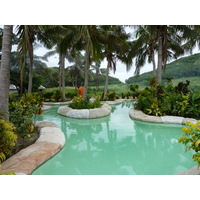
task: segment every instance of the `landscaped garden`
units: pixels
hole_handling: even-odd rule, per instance
[[[0,174],[142,174],[185,174],[193,166],[192,174],[199,174],[199,169],[195,166],[200,164],[200,105],[200,88],[194,79],[198,80],[200,73],[199,56],[197,55],[174,61],[177,71],[172,71],[173,62],[168,65],[167,61],[183,56],[185,52],[194,48],[193,41],[197,41],[200,34],[200,26],[148,25],[134,27],[135,39],[131,39],[130,35],[126,31],[126,26],[95,25],[65,26],[20,25],[16,26],[13,33],[13,26],[7,24],[0,31],[0,49],[2,53],[0,63]],[[109,76],[109,72],[117,70],[117,61],[121,61],[128,71],[135,67],[135,76],[130,78],[123,84],[119,79]],[[41,57],[34,55],[34,45],[38,42],[46,46],[50,51]],[[50,68],[43,62],[55,54],[59,55],[59,66]],[[149,74],[140,75],[140,71],[147,60],[152,64],[153,71]],[[181,72],[181,77],[177,75],[181,70],[186,71],[191,66],[190,73]],[[100,67],[104,59],[108,63],[106,68]],[[11,45],[17,45],[17,50],[11,53]],[[83,86],[83,94],[79,94],[79,86]],[[155,60],[155,54],[157,54],[157,66]],[[66,59],[70,65],[66,67]],[[167,78],[166,73],[173,76]],[[12,83],[16,87],[9,87]]]

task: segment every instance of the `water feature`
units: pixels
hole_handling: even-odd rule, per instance
[[[51,121],[59,125],[66,136],[66,145],[58,154],[49,160],[33,172],[34,175],[49,175],[53,174],[66,175],[71,174],[76,175],[118,175],[122,174],[141,175],[168,175],[177,173],[189,169],[197,164],[192,159],[192,152],[184,152],[184,146],[176,141],[177,139],[182,136],[182,125],[149,123],[133,120],[128,115],[130,108],[133,106],[131,102],[123,102],[121,105],[112,106],[112,112],[109,116],[97,119],[73,119],[64,117],[57,114],[58,106],[54,106],[51,110],[45,111],[39,120]]]

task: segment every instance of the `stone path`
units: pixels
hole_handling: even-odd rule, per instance
[[[40,136],[38,140],[33,144],[22,150],[2,163],[2,170],[0,173],[2,173],[9,170],[13,170],[16,174],[23,175],[27,175],[31,174],[33,170],[39,166],[47,160],[54,156],[57,152],[61,150],[65,144],[65,137],[63,133],[57,125],[51,122],[43,121],[41,122],[37,122],[36,126],[37,126],[40,131]]]

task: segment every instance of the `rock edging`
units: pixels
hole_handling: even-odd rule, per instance
[[[67,106],[63,106],[59,107],[57,113],[66,117],[80,119],[92,119],[99,118],[107,116],[111,113],[111,108],[107,103],[103,103],[103,104],[100,108],[88,109],[73,109]]]
[[[195,119],[191,118],[187,118],[176,116],[161,116],[163,117],[155,116],[151,116],[146,114],[139,110],[135,110],[133,107],[129,112],[129,116],[134,119],[147,122],[160,123],[166,123],[181,124],[185,124],[185,122],[197,123],[196,122],[198,121]]]
[[[37,126],[40,132],[40,136],[37,141],[33,144],[22,150],[2,163],[2,171],[0,172],[6,172],[4,171],[12,170],[18,175],[28,175],[32,173],[34,169],[35,169],[53,156],[64,147],[65,143],[65,138],[64,134],[57,125],[51,122],[43,121],[36,123],[36,128]]]

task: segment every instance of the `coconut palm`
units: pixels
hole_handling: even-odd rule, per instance
[[[19,60],[21,71],[21,78],[23,77],[23,73],[25,65],[25,62],[27,53],[28,53],[30,61],[29,70],[29,78],[28,89],[28,93],[30,93],[32,92],[32,88],[33,70],[33,45],[36,40],[36,33],[40,31],[40,27],[37,25],[21,25],[17,26],[17,36],[19,36],[19,42],[18,46],[17,51],[19,54]]]
[[[167,61],[168,61],[173,58],[177,59],[176,58],[184,53],[183,49],[181,46],[183,39],[181,36],[181,30],[179,26],[156,25],[152,25],[148,26],[139,26],[137,27],[138,29],[136,33],[136,37],[139,37],[134,41],[133,42],[135,50],[132,53],[133,57],[136,57],[136,74],[139,74],[140,70],[140,68],[144,65],[146,60],[148,59],[148,62],[153,62],[154,74],[155,76],[155,70],[156,66],[154,56],[155,52],[157,52],[158,56],[157,69],[157,73],[156,73],[158,84],[161,84],[162,76],[162,70],[165,70]]]
[[[3,119],[9,120],[8,112],[9,94],[10,76],[10,60],[12,41],[12,34],[13,26],[11,25],[5,25],[4,27],[2,43],[2,55],[1,59],[0,78],[0,100],[1,98],[0,105],[0,111],[6,113],[6,115],[2,117],[5,118]]]
[[[101,68],[100,70],[101,64],[100,62],[95,62],[95,65],[91,65],[92,70],[96,71],[95,72],[95,76],[96,88],[98,91],[99,85],[99,75],[102,74],[106,74],[107,69],[105,68]]]
[[[67,70],[67,76],[71,78],[72,82],[72,84],[75,88],[75,91],[78,85],[82,85],[81,82],[81,81],[84,76],[84,70],[85,60],[84,56],[79,52],[76,52],[76,55],[74,55],[73,60],[74,64],[68,67]]]
[[[146,59],[150,64],[152,61],[153,67],[153,73],[155,77],[156,75],[156,69],[155,56],[155,52],[157,49],[156,33],[152,30],[150,26],[139,26],[136,32],[136,39],[137,40],[133,41],[134,48],[132,49],[137,51],[133,51],[134,55],[135,58],[136,56],[136,62],[135,60],[136,66],[135,74],[138,75],[139,75],[141,67],[143,67],[145,63]]]
[[[76,26],[77,31],[78,35],[77,39],[78,39],[76,43],[80,43],[79,42],[84,44],[85,56],[85,75],[84,90],[84,94],[83,96],[84,100],[87,96],[88,90],[89,72],[89,69],[92,62],[93,61],[98,61],[101,55],[101,52],[102,46],[100,42],[101,37],[101,33],[99,27],[94,25],[82,25],[80,26]]]
[[[126,64],[125,59],[121,59],[123,58],[122,54],[126,54],[128,52],[129,48],[127,41],[129,37],[129,35],[127,34],[122,26],[101,26],[102,32],[102,41],[104,45],[104,51],[103,53],[105,57],[107,60],[107,66],[106,79],[104,91],[104,99],[108,89],[108,84],[109,70],[113,70],[115,74],[116,68],[116,64],[117,60],[120,60]]]

